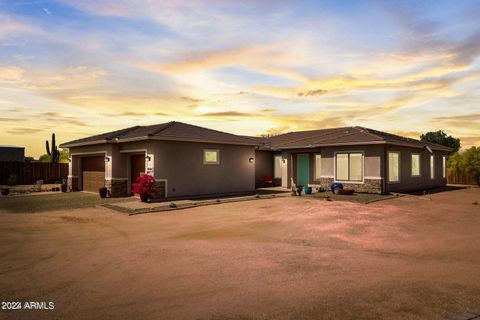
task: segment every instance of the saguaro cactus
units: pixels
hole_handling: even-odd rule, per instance
[[[51,162],[58,163],[60,155],[60,152],[57,147],[55,141],[55,135],[53,132],[52,137],[52,147],[50,151],[50,149],[48,139],[46,142],[46,150],[48,155],[50,156]]]

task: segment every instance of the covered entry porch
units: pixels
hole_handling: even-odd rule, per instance
[[[385,168],[383,159],[384,155],[384,150],[382,146],[339,146],[337,147],[327,147],[306,149],[286,150],[276,154],[275,157],[279,157],[278,161],[274,161],[275,171],[281,171],[281,186],[285,188],[290,188],[294,185],[301,186],[321,187],[328,190],[333,182],[341,182],[346,188],[353,189],[357,192],[380,193],[384,190],[384,182],[383,177]]]

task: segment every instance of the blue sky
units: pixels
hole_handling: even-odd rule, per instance
[[[465,147],[480,144],[480,23],[480,3],[476,1],[252,1],[194,1],[116,0],[0,1],[0,104],[1,144],[26,145],[28,154],[36,156],[44,153],[44,141],[55,131],[60,142],[128,126],[177,120],[240,134],[254,135],[339,126],[359,125],[415,137],[426,131],[441,129],[461,138]]]

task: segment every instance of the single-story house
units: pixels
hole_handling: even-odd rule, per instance
[[[157,125],[145,126],[137,126],[73,141],[62,144],[61,148],[69,148],[71,157],[69,168],[68,184],[71,190],[81,190],[98,192],[99,187],[106,186],[112,196],[127,196],[131,194],[131,187],[138,176],[144,173],[152,174],[156,180],[155,185],[157,196],[167,198],[179,198],[192,196],[227,195],[250,193],[255,192],[255,149],[259,141],[249,138],[178,122],[170,122]]]
[[[453,149],[437,144],[424,142],[417,140],[357,126],[307,131],[292,132],[266,138],[256,152],[256,159],[272,158],[272,168],[257,173],[257,178],[264,174],[271,174],[276,185],[291,187],[292,182],[298,185],[306,185],[322,187],[328,190],[332,182],[341,182],[345,188],[351,188],[358,192],[378,193],[403,192],[427,189],[446,185],[446,161],[449,153]]]
[[[68,184],[72,191],[81,190],[97,192],[99,187],[106,186],[112,196],[127,196],[131,194],[131,186],[138,176],[144,173],[152,174],[155,178],[157,195],[166,199],[220,195],[228,195],[253,193],[257,182],[268,176],[272,177],[275,185],[291,188],[292,184],[328,187],[333,182],[340,182],[358,192],[385,193],[395,191],[409,191],[445,186],[446,158],[451,149],[440,145],[423,142],[361,127],[351,127],[294,132],[263,138],[236,135],[178,122],[170,122],[151,126],[138,126],[64,143],[60,147],[70,149],[71,158],[69,166]]]

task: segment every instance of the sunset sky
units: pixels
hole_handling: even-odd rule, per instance
[[[37,157],[45,152],[45,141],[55,131],[58,143],[128,126],[152,124],[176,120],[234,133],[255,135],[296,130],[359,125],[417,138],[423,132],[441,129],[461,139],[463,148],[480,144],[480,5],[478,1],[240,1],[98,0],[24,1],[0,0],[0,145],[26,146],[26,155]]]

